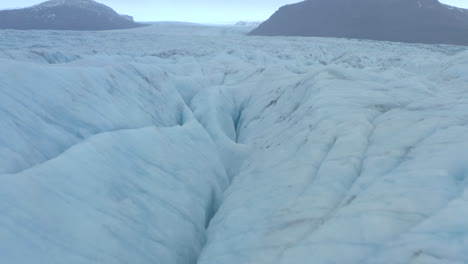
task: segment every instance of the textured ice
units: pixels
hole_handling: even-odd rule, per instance
[[[2,31],[0,46],[0,245],[0,263],[30,264],[75,263],[247,264],[296,263],[339,264],[468,263],[468,49],[464,47],[417,45],[367,41],[309,38],[276,38],[246,37],[243,27],[209,27],[186,24],[160,23],[149,27],[126,31],[100,32],[42,32]]]

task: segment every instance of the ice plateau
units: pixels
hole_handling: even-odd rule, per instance
[[[247,37],[249,28],[204,26],[176,23],[157,23],[149,27],[110,32],[0,31],[0,263],[19,264],[196,264],[430,264],[468,264],[468,47],[410,44],[358,40],[288,37]]]

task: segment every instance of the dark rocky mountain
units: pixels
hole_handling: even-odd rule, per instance
[[[418,43],[468,45],[468,10],[457,8],[442,4],[437,0],[308,0],[298,3],[282,7],[268,20],[252,31],[250,35],[275,36],[306,36],[329,37],[349,38]]]
[[[125,29],[139,27],[145,25],[134,22],[132,16],[120,15],[111,8],[105,5],[96,2],[92,0],[51,0],[38,5],[27,8],[11,10],[6,10],[0,11],[0,29],[18,29],[22,30],[29,29],[58,30],[100,30]]]

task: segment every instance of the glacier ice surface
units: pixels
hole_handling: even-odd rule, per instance
[[[316,38],[246,37],[244,28],[204,26],[178,23],[157,23],[150,27],[108,32],[1,31],[0,62],[0,263],[30,264],[75,263],[247,264],[294,263],[340,264],[468,263],[468,49],[464,47]]]

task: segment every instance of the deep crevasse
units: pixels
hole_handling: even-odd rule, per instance
[[[0,207],[4,213],[0,223],[0,252],[3,260],[16,263],[122,263],[195,263],[206,239],[206,227],[221,202],[222,195],[247,152],[246,147],[236,143],[236,121],[239,105],[222,85],[227,76],[223,68],[208,74],[201,72],[210,66],[200,64],[193,58],[181,63],[185,68],[157,56],[145,56],[131,60],[126,56],[94,55],[75,61],[76,55],[57,55],[57,52],[26,51],[12,51],[1,66],[2,138],[0,150],[2,156],[0,198]],[[217,99],[222,93],[225,97],[222,103]]]
[[[352,263],[463,263],[467,261],[467,157],[468,127],[467,74],[468,54],[465,48],[412,45],[347,40],[286,38],[246,38],[238,28],[192,26],[161,23],[149,28],[108,33],[40,33],[7,32],[6,42],[2,44],[0,80],[1,104],[0,175],[0,256],[10,263],[147,263],[237,263]],[[84,44],[69,53],[70,39],[80,40]],[[42,38],[47,38],[46,47],[37,47]]]

